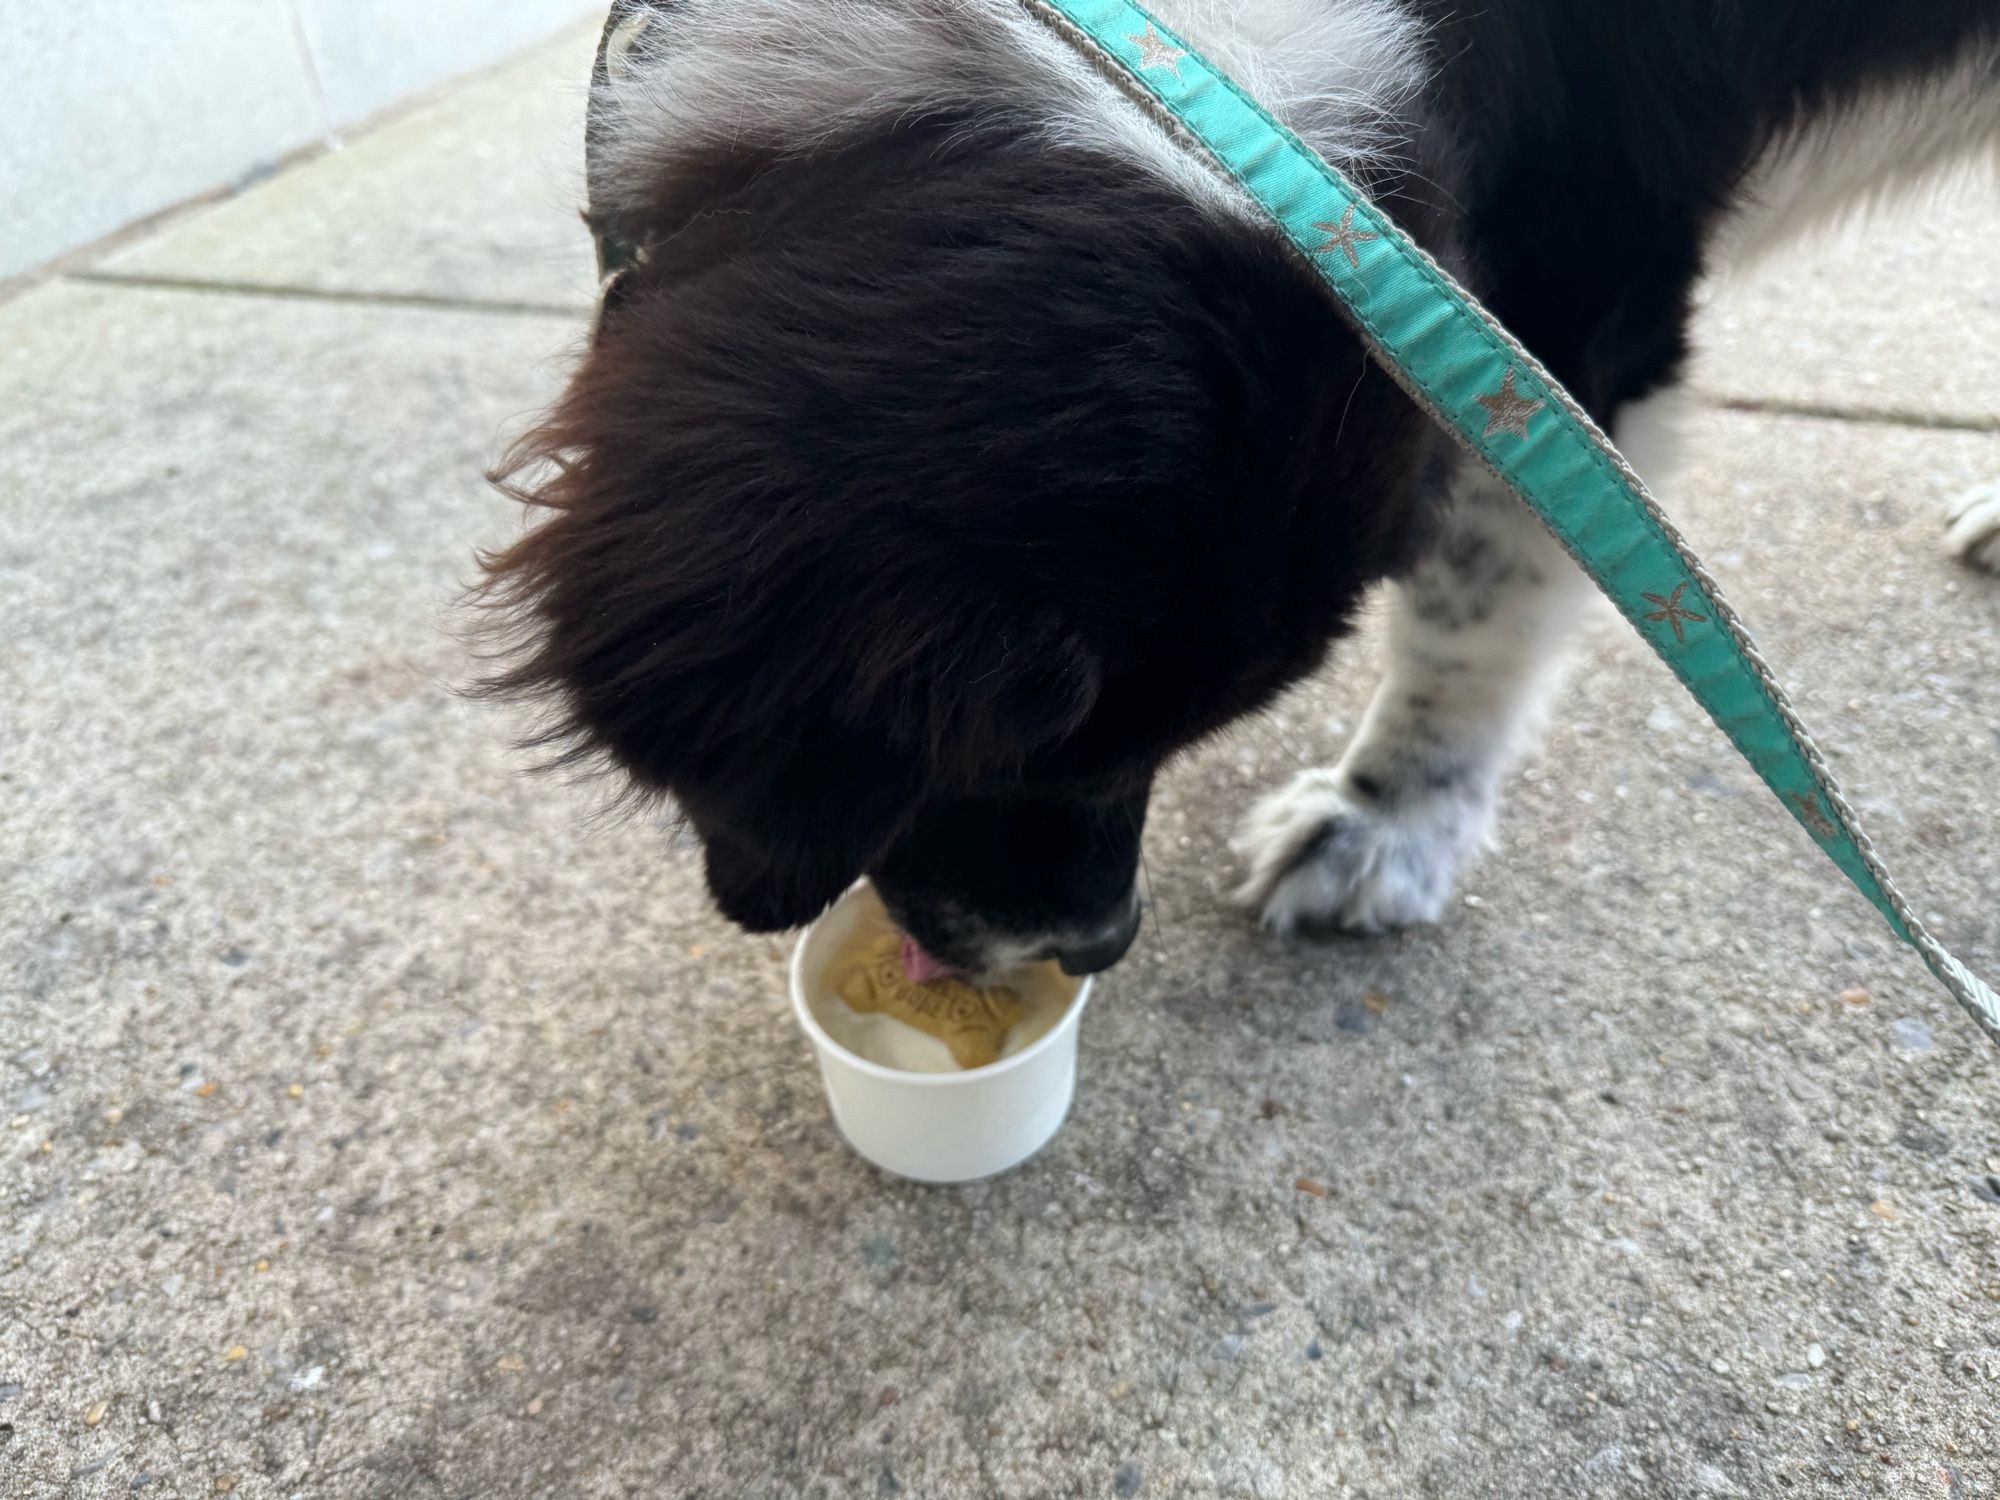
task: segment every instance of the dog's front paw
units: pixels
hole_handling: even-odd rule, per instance
[[[1950,529],[1946,541],[1947,550],[1957,558],[1989,571],[2000,572],[2000,483],[1973,488],[1953,504]]]
[[[1491,798],[1455,787],[1386,806],[1360,797],[1337,771],[1312,770],[1260,800],[1245,818],[1231,846],[1250,866],[1236,899],[1260,912],[1265,925],[1286,935],[1301,927],[1332,926],[1370,933],[1438,920],[1450,896],[1458,874],[1484,840],[1491,821]]]

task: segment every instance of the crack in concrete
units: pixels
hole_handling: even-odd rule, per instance
[[[55,279],[101,285],[213,295],[231,295],[521,317],[581,319],[589,317],[590,309],[580,304],[444,296],[440,294],[327,288],[288,283],[256,283],[89,268],[58,273]],[[2000,433],[2000,417],[1971,417],[1892,407],[1853,407],[1784,399],[1710,396],[1704,403],[1717,410],[1782,418],[1983,434]]]
[[[1709,397],[1708,404],[1720,410],[1786,418],[1838,421],[1851,424],[1896,426],[1923,430],[1986,433],[2000,432],[2000,417],[1976,417],[1934,413],[1894,407],[1853,407],[1778,398]]]
[[[334,289],[282,283],[264,284],[91,269],[64,272],[58,279],[95,285],[216,295],[243,296],[523,317],[581,320],[588,317],[590,310],[579,305],[501,299],[457,298],[428,293]]]

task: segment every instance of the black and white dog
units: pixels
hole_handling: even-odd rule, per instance
[[[1241,827],[1245,896],[1277,930],[1315,922],[1372,930],[1434,919],[1490,827],[1499,780],[1549,685],[1585,583],[1533,518],[1444,445],[1239,197],[1014,0],[654,0],[659,14],[614,60],[595,127],[594,216],[642,247],[561,405],[513,459],[511,482],[547,515],[491,568],[491,588],[523,629],[525,653],[496,689],[553,697],[549,746],[614,763],[638,790],[671,795],[704,841],[710,889],[726,914],[755,930],[801,924],[866,871],[902,925],[939,961],[975,971],[1050,953],[1078,973],[1115,963],[1136,930],[1135,868],[1150,786],[1163,761],[1311,671],[1373,583],[1391,581],[1393,664],[1345,758],[1265,797]],[[1156,10],[1401,219],[1555,371],[1656,483],[1697,277],[1882,188],[2000,146],[2000,0],[1495,0],[1156,0]],[[2000,497],[1960,521],[1962,550],[2000,552]]]

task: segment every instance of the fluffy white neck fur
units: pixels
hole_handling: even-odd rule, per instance
[[[1196,202],[1233,212],[1241,206],[1235,193],[1016,0],[688,0],[638,35],[611,83],[614,123],[600,143],[610,180],[642,193],[678,155],[743,148],[805,155],[895,120],[946,112],[979,117],[1011,117],[1050,142],[1115,152],[1176,185]],[[1399,0],[1155,0],[1159,17],[1222,66],[1308,142],[1337,162],[1356,167],[1394,157],[1407,138],[1399,122],[1427,76],[1421,28]]]

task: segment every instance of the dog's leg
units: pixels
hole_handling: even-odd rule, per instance
[[[1453,476],[1435,543],[1408,578],[1392,586],[1388,671],[1356,736],[1337,766],[1306,771],[1253,806],[1232,845],[1249,867],[1238,895],[1279,932],[1324,924],[1368,932],[1438,919],[1462,868],[1487,840],[1500,782],[1560,682],[1565,637],[1594,594],[1591,585],[1536,518],[1496,480],[1466,461]],[[1671,421],[1660,403],[1631,407],[1618,422],[1620,441],[1645,473],[1656,475],[1670,458]]]
[[[1947,549],[1953,556],[1989,571],[2000,572],[2000,482],[1975,488],[1957,499],[1952,508],[1951,526],[1946,539]]]
[[[1233,845],[1250,867],[1238,898],[1256,907],[1276,931],[1325,923],[1368,932],[1438,919],[1461,869],[1489,835],[1499,780],[1559,677],[1560,645],[1589,585],[1536,519],[1496,480],[1467,464],[1455,475],[1435,545],[1405,580],[1391,586],[1388,671],[1353,741],[1337,766],[1306,771],[1253,806]]]

